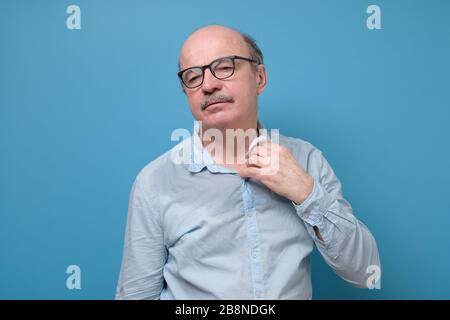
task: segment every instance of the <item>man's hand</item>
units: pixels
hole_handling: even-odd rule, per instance
[[[314,183],[314,179],[299,165],[297,161],[288,149],[281,145],[265,141],[252,148],[247,156],[247,166],[238,169],[239,173],[242,177],[254,178],[262,183],[274,192],[298,204],[302,203],[312,191]]]

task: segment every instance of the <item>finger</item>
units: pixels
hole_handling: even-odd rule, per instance
[[[261,144],[267,141],[267,137],[265,136],[259,136],[255,138],[254,138],[249,147],[249,150],[253,149],[253,148],[259,144]]]
[[[254,151],[250,156],[251,157],[257,157],[259,166],[263,167],[267,167],[273,163],[278,162],[277,159],[278,161],[277,153],[270,149],[268,149],[268,145]]]
[[[239,171],[240,176],[246,178],[253,178],[259,180],[260,174],[260,170],[262,169],[255,167],[251,167],[251,166],[249,167],[241,168]]]
[[[247,161],[247,165],[251,165],[259,167],[263,167],[267,161],[264,161],[264,158],[256,154],[252,154],[248,159]]]
[[[268,142],[267,137],[263,136],[259,136],[254,139],[253,140],[250,145],[246,155],[250,155],[253,151],[253,150],[259,146],[260,146]]]
[[[270,142],[264,141],[264,142],[254,147],[248,152],[247,157],[248,158],[253,155],[257,155],[263,157],[269,157],[270,155]]]

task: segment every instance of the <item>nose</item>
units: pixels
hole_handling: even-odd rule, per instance
[[[204,72],[204,77],[203,82],[201,87],[203,92],[209,94],[221,89],[222,85],[222,81],[216,78],[207,67]]]

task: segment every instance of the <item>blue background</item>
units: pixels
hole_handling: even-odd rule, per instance
[[[381,290],[365,290],[353,288],[335,275],[316,252],[313,257],[314,299],[375,299],[450,298],[450,204],[449,200],[450,128],[450,80],[450,1],[230,1],[217,3],[210,1],[0,1],[0,7],[0,298],[51,299],[112,299],[114,295],[120,266],[129,192],[135,176],[144,165],[173,146],[170,136],[174,128],[192,128],[192,117],[176,76],[178,52],[185,38],[196,28],[211,23],[225,24],[248,33],[257,39],[263,51],[268,71],[268,86],[260,99],[260,117],[267,128],[280,128],[283,134],[303,138],[321,149],[343,184],[344,195],[352,204],[355,215],[368,225],[378,242],[383,272]],[[382,14],[382,30],[368,30],[366,7],[371,4],[380,5]],[[81,290],[67,290],[65,269],[72,264],[81,266]],[[71,3],[81,7],[81,30],[68,30],[66,9]]]

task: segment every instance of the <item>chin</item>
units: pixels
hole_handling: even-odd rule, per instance
[[[219,128],[217,129],[226,128],[232,128],[235,126],[232,124],[235,124],[237,119],[234,117],[232,117],[224,115],[215,114],[207,117],[202,117],[204,118],[200,120],[202,121],[204,127],[209,128]]]

